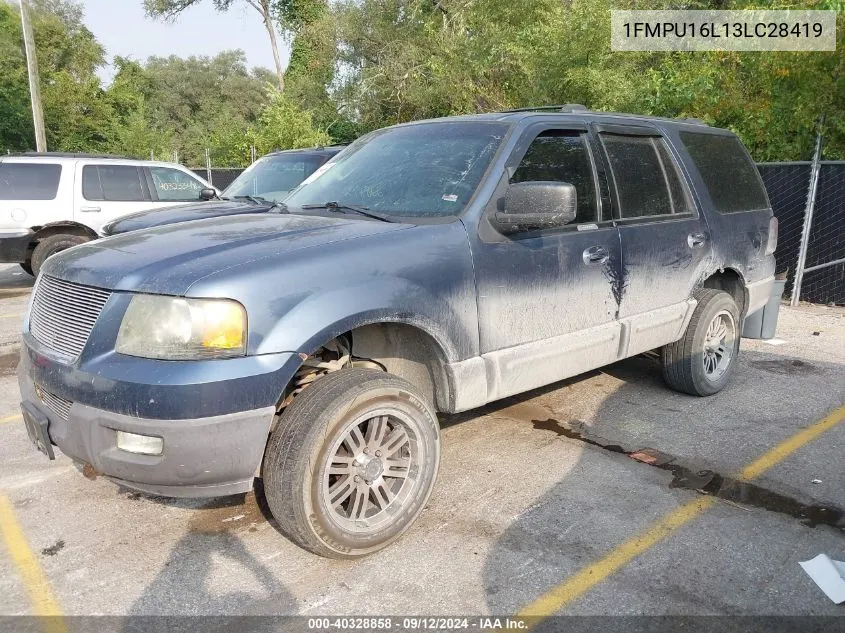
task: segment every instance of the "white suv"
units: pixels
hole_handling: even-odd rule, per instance
[[[20,263],[27,272],[37,275],[43,262],[54,253],[102,236],[102,227],[112,221],[130,213],[199,200],[201,191],[210,187],[206,182],[181,165],[168,163],[76,154],[44,153],[0,157],[0,262]]]

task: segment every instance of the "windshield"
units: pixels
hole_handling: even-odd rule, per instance
[[[279,202],[328,159],[325,155],[304,154],[265,156],[254,163],[247,169],[223,192],[222,197],[231,198],[246,196],[260,197],[273,202]]]
[[[507,125],[499,123],[458,121],[425,123],[393,128],[377,132],[358,141],[336,159],[322,168],[312,180],[307,181],[284,202],[290,207],[336,202],[342,205],[354,205],[375,211],[384,216],[427,217],[459,215],[472,196],[507,130]]]

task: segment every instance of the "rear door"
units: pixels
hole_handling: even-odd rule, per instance
[[[74,204],[74,219],[78,222],[90,227],[99,233],[103,225],[115,219],[131,213],[148,209],[152,206],[152,197],[142,168],[135,165],[88,162],[78,162],[76,170],[76,179],[78,184]]]
[[[614,200],[614,215],[620,232],[622,281],[618,317],[624,330],[620,356],[625,357],[655,348],[678,339],[693,308],[690,298],[711,260],[712,238],[707,223],[694,202],[689,186],[669,145],[656,129],[645,126],[596,125],[595,129],[606,159]]]

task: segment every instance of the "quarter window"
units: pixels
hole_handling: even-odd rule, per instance
[[[141,172],[138,167],[117,165],[88,165],[83,168],[82,186],[84,198],[90,201],[145,201],[150,200],[144,190],[141,180]]]
[[[716,211],[723,213],[757,210],[769,208],[769,202],[756,167],[737,137],[725,135],[707,134],[692,132],[681,132],[680,137],[705,183]]]
[[[585,135],[577,132],[553,130],[544,132],[537,136],[531,144],[511,179],[511,183],[546,181],[571,183],[575,187],[577,195],[577,213],[575,223],[592,223],[598,221],[594,178],[590,156],[586,143]]]
[[[607,153],[618,199],[619,212],[621,219],[688,213],[692,210],[676,165],[662,139],[658,137],[602,134],[601,139]]]
[[[203,186],[198,180],[179,170],[165,167],[151,167],[150,171],[158,199],[162,201],[197,201]]]
[[[0,162],[0,200],[55,200],[59,185],[62,167],[57,164],[11,163]]]

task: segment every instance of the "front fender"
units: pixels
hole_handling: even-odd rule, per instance
[[[407,324],[423,330],[437,342],[447,361],[459,360],[460,353],[453,338],[468,325],[448,302],[435,296],[429,291],[404,279],[381,279],[308,297],[295,306],[268,332],[255,351],[260,355],[288,351],[311,354],[328,341],[347,331],[369,324],[387,322]]]
[[[396,322],[414,326],[426,332],[438,343],[445,358],[451,361],[478,355],[478,324],[473,267],[465,230],[460,221],[450,223],[410,227],[385,234],[366,235],[293,251],[236,266],[209,276],[191,287],[191,296],[221,296],[239,300],[247,309],[249,330],[248,351],[249,355],[287,352],[310,353],[339,334],[359,326],[380,322]]]

